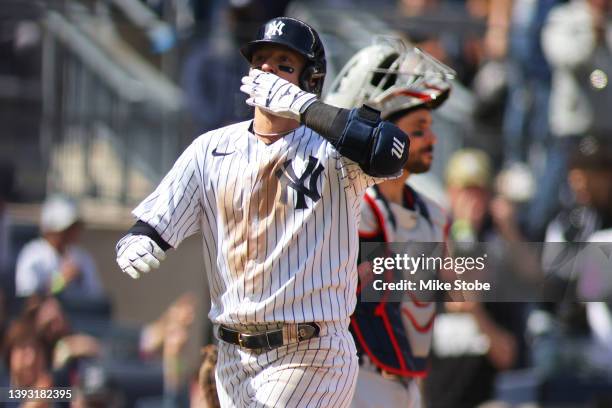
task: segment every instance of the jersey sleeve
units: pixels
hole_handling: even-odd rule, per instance
[[[376,184],[395,177],[386,178],[374,177],[365,173],[358,164],[350,159],[343,156],[329,143],[328,148],[330,151],[328,153],[336,162],[336,169],[340,174],[341,179],[345,182],[345,184],[353,190],[355,196],[359,196],[368,188]]]
[[[199,144],[197,139],[185,150],[155,190],[131,212],[135,217],[153,227],[168,244],[175,248],[186,238],[192,235],[200,230],[202,189],[202,168],[198,159]]]

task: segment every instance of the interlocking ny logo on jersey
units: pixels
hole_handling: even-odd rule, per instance
[[[298,178],[293,168],[291,159],[286,161],[281,168],[277,170],[275,174],[281,184],[282,188],[281,201],[287,205],[288,187],[295,189],[297,196],[295,209],[304,209],[308,208],[305,198],[307,196],[314,202],[318,201],[321,197],[317,188],[318,178],[325,167],[314,157],[310,155],[306,168],[301,176]],[[307,179],[309,179],[308,188],[304,185]]]
[[[279,36],[283,35],[283,27],[286,25],[281,21],[274,21],[269,24],[266,29],[265,37]]]
[[[394,136],[393,141],[393,147],[391,153],[399,159],[401,159],[402,156],[404,151],[405,145],[406,144],[401,142],[396,138]]]

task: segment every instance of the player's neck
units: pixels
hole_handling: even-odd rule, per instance
[[[382,195],[389,201],[397,204],[402,205],[403,201],[403,195],[404,185],[410,174],[405,170],[404,171],[401,176],[395,179],[385,181],[379,185],[379,190]]]
[[[283,137],[288,133],[300,126],[300,123],[294,120],[277,116],[264,111],[256,107],[253,124],[253,131],[257,138],[266,144],[270,144],[278,140]]]

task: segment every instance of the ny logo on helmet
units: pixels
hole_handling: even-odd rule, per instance
[[[269,23],[266,29],[265,37],[279,36],[283,35],[283,28],[286,24],[279,20]]]
[[[318,191],[317,185],[320,174],[324,170],[324,166],[314,157],[310,155],[306,168],[301,176],[298,178],[293,168],[291,159],[286,161],[275,173],[280,182],[282,187],[281,200],[283,203],[287,204],[288,191],[289,187],[295,190],[297,194],[296,209],[305,209],[309,207],[306,203],[305,196],[308,196],[313,202],[317,202],[321,197]],[[309,177],[308,188],[304,184]]]

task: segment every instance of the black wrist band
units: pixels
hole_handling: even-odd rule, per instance
[[[339,140],[347,123],[350,111],[346,109],[338,108],[319,101],[315,101],[310,105],[302,115],[302,122],[308,127],[323,136],[335,145]]]
[[[146,223],[140,220],[139,220],[128,230],[128,234],[139,235],[143,235],[147,236],[153,240],[164,252],[171,248],[171,247],[159,234],[153,227]]]

